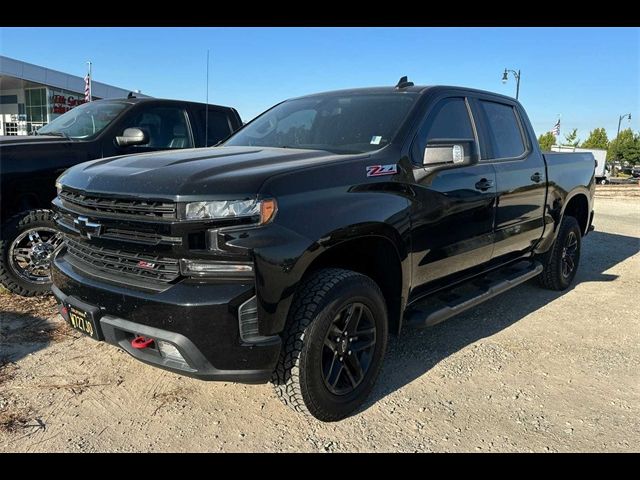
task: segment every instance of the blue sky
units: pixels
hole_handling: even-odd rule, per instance
[[[275,103],[290,97],[320,91],[361,86],[392,85],[404,74],[417,84],[450,84],[469,86],[515,96],[515,80],[503,85],[500,80],[505,67],[522,70],[520,98],[538,134],[548,131],[562,114],[562,136],[572,128],[578,128],[579,137],[584,140],[591,129],[604,125],[610,137],[615,135],[619,114],[632,113],[632,122],[624,120],[622,126],[640,130],[640,28],[235,28],[33,28],[2,28],[0,32],[0,51],[3,55],[81,76],[85,74],[87,60],[92,60],[95,80],[159,97],[205,101],[205,50],[211,49],[209,102],[235,106],[244,120],[248,120]]]

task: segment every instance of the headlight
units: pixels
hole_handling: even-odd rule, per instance
[[[62,184],[58,181],[57,182],[56,180],[55,185],[57,192],[58,196],[61,192],[62,188]]]
[[[275,199],[267,199],[259,201],[254,198],[249,200],[235,200],[221,201],[195,202],[187,203],[185,212],[187,220],[206,219],[221,219],[251,217],[260,217],[259,224],[265,224],[272,220],[276,212],[276,203]]]

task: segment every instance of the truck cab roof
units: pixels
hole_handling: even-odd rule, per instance
[[[91,103],[125,103],[133,105],[158,103],[182,105],[188,104],[200,106],[205,106],[206,104],[201,102],[187,101],[171,99],[148,97],[137,97],[133,96],[128,98],[115,98],[96,100]],[[208,106],[223,109],[233,109],[231,107],[213,104],[209,104]]]
[[[471,94],[496,97],[505,100],[516,102],[515,98],[489,91],[459,86],[447,85],[410,85],[410,86],[399,88],[396,86],[382,86],[359,88],[337,90],[305,95],[295,98],[309,98],[333,95],[339,96],[342,95],[349,95],[394,94],[392,93],[402,94],[408,92],[421,95],[434,93],[449,92],[457,92],[461,94]]]

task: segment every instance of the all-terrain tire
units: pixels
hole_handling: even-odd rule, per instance
[[[0,237],[0,283],[11,292],[23,296],[38,296],[50,294],[51,283],[45,283],[41,284],[30,282],[22,278],[10,267],[9,256],[11,245],[23,231],[36,227],[56,228],[54,220],[54,213],[48,210],[38,209],[19,213],[8,220],[1,226]]]
[[[349,415],[362,404],[372,389],[379,373],[386,348],[388,328],[386,302],[378,286],[370,277],[348,270],[332,268],[317,271],[303,282],[292,304],[283,336],[283,344],[279,360],[271,380],[277,394],[284,404],[300,413],[313,416],[321,421],[337,421]],[[368,368],[361,382],[351,393],[342,396],[333,394],[326,385],[322,372],[322,355],[325,338],[338,313],[354,302],[365,305],[372,315],[376,330],[376,338]]]
[[[540,285],[547,289],[560,291],[568,288],[574,279],[578,268],[579,261],[581,250],[581,232],[579,223],[573,216],[564,216],[561,222],[558,234],[551,249],[547,252],[540,256],[538,260],[542,263],[544,270],[537,278]],[[568,239],[573,235],[576,241],[576,251],[574,265],[572,270],[568,276],[563,274],[563,258]]]

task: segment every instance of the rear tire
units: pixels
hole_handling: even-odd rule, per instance
[[[51,285],[50,274],[50,260],[61,239],[55,225],[53,212],[46,210],[33,210],[27,212],[23,212],[11,218],[3,224],[0,237],[0,283],[11,292],[23,296],[35,296],[49,294]]]
[[[540,285],[547,289],[560,291],[568,288],[574,279],[578,268],[581,249],[581,230],[578,222],[573,216],[563,216],[558,234],[551,249],[539,258],[544,268],[543,272],[537,277]]]
[[[303,282],[292,304],[284,334],[282,350],[272,380],[276,393],[284,403],[296,411],[324,421],[335,421],[345,418],[357,409],[366,399],[373,387],[380,370],[386,347],[388,331],[386,304],[378,285],[368,277],[352,271],[334,268],[317,271]]]

